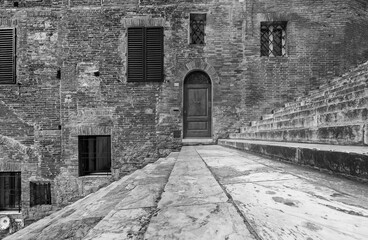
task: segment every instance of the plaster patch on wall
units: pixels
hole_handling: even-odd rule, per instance
[[[77,64],[77,79],[79,90],[90,91],[97,90],[99,93],[100,85],[100,78],[95,76],[94,77],[94,73],[99,71],[99,63],[97,62],[81,62]]]

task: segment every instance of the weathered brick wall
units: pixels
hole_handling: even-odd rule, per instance
[[[180,147],[181,139],[173,138],[173,131],[183,129],[183,80],[191,70],[205,70],[211,78],[213,91],[213,138],[217,138],[237,128],[243,123],[308,91],[325,82],[327,78],[340,74],[352,66],[367,58],[368,41],[364,41],[368,33],[366,25],[367,14],[361,1],[251,0],[193,1],[105,0],[101,1],[87,0],[31,1],[21,0],[16,8],[12,1],[0,1],[0,27],[17,27],[17,65],[18,85],[0,85],[0,135],[17,143],[9,146],[9,141],[1,142],[1,150],[6,157],[0,158],[1,172],[11,162],[18,162],[22,172],[24,213],[33,216],[40,208],[26,209],[29,204],[29,181],[52,181],[53,203],[60,205],[66,204],[125,174],[138,168]],[[126,29],[135,22],[163,26],[165,31],[165,63],[164,67],[165,79],[163,83],[128,83],[126,77]],[[79,135],[111,135],[112,145],[112,177],[78,177],[78,139]],[[260,21],[287,21],[287,57],[260,57]],[[189,16],[191,12],[207,13],[205,45],[188,45]],[[15,145],[32,151],[19,150]],[[61,79],[56,78],[60,69]]]

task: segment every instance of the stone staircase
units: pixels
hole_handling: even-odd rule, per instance
[[[332,80],[312,92],[307,96],[298,98],[295,102],[285,104],[283,108],[275,109],[272,114],[263,115],[259,121],[253,121],[240,129],[239,133],[231,133],[228,139],[219,140],[218,144],[255,152],[288,161],[307,165],[364,180],[368,180],[368,156],[366,151],[368,143],[368,61],[342,76]],[[327,148],[316,144],[330,145]],[[351,146],[362,146],[355,149]],[[307,143],[315,144],[309,146]],[[342,146],[336,148],[334,145]]]
[[[152,215],[156,212],[157,205],[179,153],[172,153],[166,158],[162,158],[127,176],[70,205],[59,211],[32,224],[26,228],[4,239],[30,240],[71,239],[94,239],[101,236],[101,239],[114,239],[114,230],[119,229],[119,235],[124,234],[134,239],[138,239],[143,235]],[[110,230],[109,235],[101,235],[101,229]]]

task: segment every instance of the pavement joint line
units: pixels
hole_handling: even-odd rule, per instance
[[[232,204],[238,213],[241,218],[242,218],[244,223],[246,227],[253,236],[258,240],[262,240],[258,234],[252,226],[247,219],[242,213],[241,211],[235,203],[231,195],[227,192],[225,188],[219,181],[215,175],[207,164],[203,159],[201,155],[198,153],[196,148],[194,148],[194,150],[198,155],[204,163],[216,181],[222,189],[227,197],[229,198],[228,202]]]

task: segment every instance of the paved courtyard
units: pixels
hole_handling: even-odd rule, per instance
[[[272,160],[262,157],[215,145],[183,147],[180,153],[175,153],[134,173],[42,220],[41,220],[6,239],[173,239],[229,239],[293,240],[298,239],[313,240],[368,239],[368,185],[352,181],[306,168]]]

